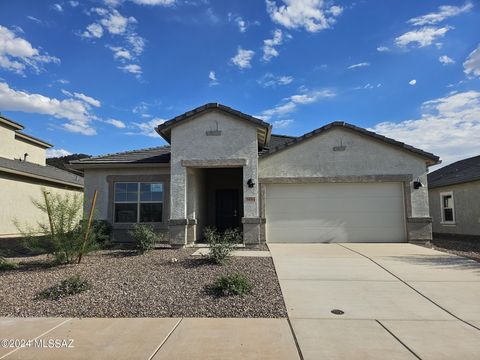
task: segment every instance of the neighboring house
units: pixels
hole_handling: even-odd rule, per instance
[[[32,204],[32,199],[41,200],[43,196],[42,188],[51,193],[64,193],[83,192],[83,180],[80,176],[46,165],[46,149],[52,147],[52,145],[22,132],[23,126],[0,115],[0,242],[0,246],[6,243],[6,238],[15,238],[21,235],[14,223],[15,218],[23,225],[32,226],[42,219],[43,213]]]
[[[475,236],[480,238],[480,156],[474,157],[458,161],[428,174],[430,211],[433,219],[433,232],[435,236],[447,236],[454,235],[462,237]]]
[[[271,124],[220,104],[213,103],[199,107],[162,124],[155,129],[171,146],[166,146],[107,155],[71,162],[73,168],[85,171],[85,197],[91,198],[94,191],[98,190],[97,211],[101,218],[112,222],[114,241],[129,241],[128,230],[136,223],[152,224],[158,232],[168,232],[171,245],[182,246],[200,240],[205,226],[213,226],[221,230],[238,227],[243,231],[244,242],[249,245],[264,242],[399,242],[431,239],[431,220],[428,206],[427,167],[439,163],[437,156],[355,126],[341,122],[332,123],[299,137],[271,135]]]

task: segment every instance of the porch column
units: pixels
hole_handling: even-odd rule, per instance
[[[172,161],[171,166],[170,197],[170,218],[168,223],[169,227],[170,244],[173,246],[184,246],[187,244],[188,222],[186,215],[186,191],[187,183],[186,168],[181,165],[180,161]]]

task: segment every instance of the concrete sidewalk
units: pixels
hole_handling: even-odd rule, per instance
[[[45,348],[35,347],[33,343],[29,348],[19,349],[0,347],[0,359],[42,360],[71,359],[176,359],[180,360],[203,359],[270,359],[274,360],[300,359],[287,319],[261,319],[161,318],[122,318],[114,319],[92,318],[81,319],[45,318],[0,318],[0,339],[37,339],[37,345]],[[49,348],[49,340],[65,340],[64,347]]]
[[[480,349],[480,264],[474,261],[410,244],[269,244],[291,323],[304,359],[479,359]],[[335,308],[345,313],[339,316],[332,313]]]

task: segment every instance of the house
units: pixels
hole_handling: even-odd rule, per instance
[[[428,174],[430,210],[433,220],[433,232],[435,237],[448,237],[459,238],[480,237],[480,155],[462,160],[441,168],[429,174]]]
[[[63,193],[62,194],[83,192],[83,180],[80,176],[46,165],[46,149],[51,148],[52,145],[23,132],[24,126],[0,115],[0,242],[0,246],[6,245],[11,242],[6,239],[14,239],[20,237],[21,233],[14,224],[15,219],[25,226],[34,226],[45,215],[33,205],[32,200],[42,200],[44,188],[47,192]]]
[[[205,226],[213,226],[221,230],[234,227],[242,228],[245,245],[262,242],[389,242],[422,241],[431,239],[431,221],[428,204],[427,175],[428,167],[439,162],[439,158],[432,154],[344,122],[334,122],[299,137],[273,135],[271,125],[259,119],[220,104],[210,103],[176,117],[158,126],[155,131],[170,145],[153,148],[107,155],[71,162],[71,166],[84,172],[86,197],[91,198],[94,191],[98,189],[97,214],[113,224],[113,237],[116,242],[129,241],[128,230],[136,223],[150,223],[157,231],[169,233],[169,242],[175,246],[183,246],[201,239]]]

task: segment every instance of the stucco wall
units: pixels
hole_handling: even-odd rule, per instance
[[[21,235],[14,223],[14,219],[17,219],[23,228],[27,225],[32,226],[36,225],[38,221],[46,222],[47,219],[42,212],[35,207],[32,203],[32,199],[39,200],[43,199],[42,188],[51,193],[58,193],[62,194],[83,192],[80,190],[72,190],[66,187],[58,186],[54,186],[49,183],[29,180],[26,178],[14,175],[1,173],[0,176],[0,196],[1,200],[0,213],[0,237],[16,237]]]
[[[419,178],[425,186],[419,189],[411,189],[411,213],[407,216],[418,217],[428,217],[429,213],[426,168],[425,160],[410,153],[402,150],[398,150],[393,147],[346,129],[335,128],[331,130],[307,140],[300,144],[295,145],[264,158],[260,158],[259,165],[259,178],[290,177],[329,177],[379,175],[406,175],[411,174],[413,179]],[[333,147],[344,145],[346,151],[333,151]]]
[[[243,168],[243,191],[244,197],[253,197],[258,198],[258,185],[250,189],[246,184],[247,180],[251,178],[257,183],[258,161],[258,148],[256,127],[247,121],[238,119],[220,112],[214,111],[203,114],[172,129],[171,142],[171,219],[186,219],[186,167],[182,165],[182,160],[210,160],[245,159],[247,163]],[[244,217],[258,217],[258,201],[254,202],[244,201]],[[221,131],[221,136],[207,136],[205,131],[217,129]]]
[[[433,233],[443,233],[465,235],[480,235],[480,181],[467,183],[431,189],[429,191],[430,212],[433,219]],[[455,220],[455,225],[447,224],[442,224],[440,193],[453,191]]]
[[[202,232],[205,226],[207,219],[207,204],[206,177],[206,173],[204,169],[190,168],[188,171],[188,177],[187,181],[188,185],[187,213],[187,217],[193,219],[197,219],[197,224],[194,237],[196,241],[202,239]]]
[[[15,138],[15,131],[11,128],[5,125],[0,123],[0,156],[9,159],[23,159],[25,153],[28,153],[27,161],[38,164],[42,165],[46,165],[46,150],[38,146],[31,144],[23,139]]]

